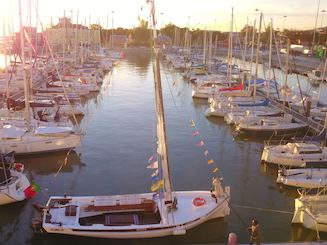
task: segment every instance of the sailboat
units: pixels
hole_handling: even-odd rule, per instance
[[[157,152],[157,158],[158,170],[160,178],[156,184],[156,189],[161,189],[163,195],[155,199],[156,193],[131,194],[123,195],[99,196],[52,196],[47,202],[43,209],[41,225],[44,232],[52,233],[103,238],[148,238],[161,237],[171,235],[183,235],[188,230],[214,218],[222,218],[229,214],[230,210],[228,203],[230,198],[230,191],[229,187],[223,188],[220,179],[214,177],[213,181],[214,191],[173,191],[169,164],[162,91],[159,63],[159,49],[154,40],[154,47],[156,58],[154,71],[155,96],[157,120],[157,135],[158,139]],[[151,5],[154,39],[156,41],[154,0],[147,0]]]
[[[29,181],[23,172],[24,172],[24,165],[20,163],[16,163],[12,154],[1,154],[0,157],[1,166],[0,167],[0,205],[3,205],[12,203],[25,200],[28,196],[26,194],[30,187],[31,186]]]
[[[300,197],[295,199],[294,212],[292,220],[292,223],[297,224],[301,224],[305,227],[309,229],[317,231],[317,235],[319,235],[319,232],[327,232],[327,224],[326,226],[327,220],[327,203],[326,186],[316,193],[318,194],[309,194],[304,191],[300,193]]]
[[[41,153],[55,151],[60,151],[73,148],[79,145],[82,135],[81,131],[69,126],[60,126],[49,124],[44,124],[33,127],[31,124],[30,107],[30,89],[28,83],[32,76],[29,67],[25,66],[25,43],[22,26],[21,3],[19,0],[19,17],[21,30],[20,31],[21,57],[22,67],[27,69],[23,71],[25,103],[25,119],[27,123],[27,127],[17,127],[14,123],[3,125],[0,129],[0,152],[5,153],[15,150],[16,154],[28,154]]]

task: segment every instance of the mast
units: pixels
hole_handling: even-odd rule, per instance
[[[249,22],[247,17],[246,34],[245,32],[244,45],[243,59],[242,57],[243,61],[243,64],[242,69],[243,67],[242,80],[242,84],[244,84],[245,76],[246,59],[247,45],[248,34],[248,30]],[[250,88],[250,79],[248,82],[248,88]]]
[[[272,37],[273,29],[273,20],[271,17],[270,29],[269,46],[269,56],[268,75],[267,92],[267,98],[269,98],[270,88],[271,72],[272,55],[272,43],[273,35]]]
[[[24,37],[24,33],[23,35],[24,30],[22,22],[22,13],[21,0],[18,1],[19,7],[19,15],[20,35],[20,41],[21,57],[22,65],[24,70],[23,75],[24,80],[24,84],[25,104],[25,118],[27,122],[27,126],[29,130],[30,126],[30,117],[29,112],[30,114],[29,92],[29,87],[27,79],[27,75],[26,73],[27,71],[25,65],[25,52]]]
[[[76,66],[78,62],[77,61],[77,56],[78,58],[77,51],[78,35],[78,23],[79,11],[77,11],[76,18],[75,34],[74,50],[75,54],[75,64]]]
[[[165,196],[165,203],[168,207],[172,207],[172,183],[170,175],[169,161],[168,156],[168,148],[166,138],[166,134],[165,121],[163,101],[162,89],[160,69],[159,53],[160,49],[156,44],[157,35],[156,31],[155,10],[154,4],[154,0],[146,0],[151,6],[151,13],[153,29],[153,43],[152,43],[154,50],[155,55],[154,74],[155,92],[155,96],[157,119],[157,127],[158,147],[157,151],[158,155],[158,164],[162,167],[164,184]]]
[[[227,78],[229,82],[230,83],[231,83],[232,77],[232,61],[233,41],[233,26],[234,12],[232,7],[231,22],[230,30],[229,37],[229,38],[228,61],[228,69]]]
[[[254,83],[254,92],[253,97],[254,95],[254,101],[256,98],[256,84],[258,76],[258,69],[259,55],[260,43],[261,27],[263,14],[262,13],[260,14],[259,27],[257,41],[256,58],[255,76]]]

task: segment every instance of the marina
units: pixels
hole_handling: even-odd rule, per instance
[[[70,18],[66,13],[55,23],[38,33],[38,26],[44,27],[38,13],[38,5],[29,0],[18,0],[17,10],[19,26],[11,41],[5,32],[15,31],[4,25],[0,48],[0,102],[0,244],[109,244],[237,244],[253,243],[260,244],[320,244],[327,240],[326,211],[327,155],[326,151],[327,93],[325,78],[327,61],[319,45],[311,51],[290,43],[295,40],[290,31],[273,30],[273,19],[268,20],[263,12],[256,10],[251,42],[248,23],[242,30],[235,30],[235,13],[232,7],[228,33],[205,29],[180,28],[172,24],[163,25],[163,12],[158,23],[157,1],[148,0],[144,11],[151,14],[146,21],[138,16],[138,27],[132,29],[114,28],[115,11],[111,12],[111,30],[108,15],[106,25],[79,22],[79,12],[70,11]],[[36,27],[32,27],[32,13],[36,15]]]

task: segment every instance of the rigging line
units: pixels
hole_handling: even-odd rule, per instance
[[[58,76],[62,84],[62,87],[64,92],[64,96],[66,99],[71,109],[72,109],[72,104],[69,99],[68,96],[67,92],[63,83],[62,77],[59,72],[59,70],[56,63],[55,64],[55,69]],[[49,42],[48,38],[45,36],[44,38],[45,44],[49,49],[50,55],[53,60],[55,60],[53,51],[50,43]],[[42,32],[43,33],[44,33],[43,24],[41,20],[39,14],[38,16],[38,20],[40,23],[41,28]],[[78,123],[75,114],[72,114],[73,118],[77,126],[78,126]],[[36,10],[37,12],[37,8],[35,3],[33,0],[34,7]],[[63,72],[64,73],[65,73],[64,69]],[[64,60],[63,61],[64,63]],[[80,129],[79,130],[80,132]]]
[[[190,113],[188,111],[185,107],[180,109],[179,108],[176,103],[175,98],[174,100],[174,95],[171,88],[168,78],[167,74],[164,69],[165,78],[167,79],[165,79],[169,89],[170,94],[172,98],[175,108],[179,111],[183,112],[183,111],[187,114],[189,118],[193,120]],[[196,131],[200,131],[199,130],[195,124],[194,123],[194,127]],[[179,117],[179,118],[182,123],[183,124],[184,124],[182,116]],[[219,176],[217,177],[221,178],[223,177],[219,170]],[[199,138],[204,141],[204,138],[202,137]],[[185,113],[181,113],[183,116],[184,114]],[[185,121],[185,116],[184,119]],[[213,165],[216,166],[218,165]],[[180,116],[180,112],[179,114]],[[188,121],[187,119],[186,121]],[[182,105],[181,106],[182,108]],[[182,110],[183,109],[185,110]]]
[[[48,185],[51,186],[54,182],[54,181],[56,178],[58,174],[59,174],[63,167],[64,166],[67,164],[68,160],[68,158],[70,154],[73,149],[74,148],[70,148],[67,153],[65,157],[63,162],[57,171],[54,175],[52,180],[50,181]],[[48,189],[49,188],[39,188],[42,190],[40,191],[44,197],[49,198]],[[33,178],[33,175],[32,176]]]
[[[232,205],[231,206],[231,207],[240,208],[256,210],[261,211],[267,212],[271,212],[285,214],[293,214],[293,212],[281,210],[271,209],[266,208],[254,207],[244,205],[240,205],[234,204]]]

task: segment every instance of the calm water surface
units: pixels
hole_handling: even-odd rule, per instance
[[[208,119],[203,115],[208,105],[202,100],[191,100],[191,85],[182,79],[182,75],[174,71],[165,64],[162,65],[162,74],[168,135],[169,151],[174,188],[178,190],[206,190],[211,188],[211,167],[207,163],[203,152],[207,149],[217,164],[224,179],[224,184],[231,186],[231,215],[224,220],[216,220],[208,222],[182,236],[141,240],[106,240],[53,235],[33,236],[30,226],[31,219],[35,214],[32,204],[36,202],[44,205],[50,195],[104,195],[148,192],[151,185],[150,172],[147,168],[147,160],[154,150],[153,137],[153,121],[154,113],[152,59],[148,52],[130,52],[105,81],[99,94],[95,94],[86,99],[84,106],[88,112],[81,122],[87,133],[75,152],[70,153],[65,164],[66,153],[36,156],[20,159],[25,165],[28,176],[41,186],[42,192],[31,200],[26,202],[0,207],[0,244],[91,244],[177,244],[226,243],[229,232],[236,232],[240,242],[247,243],[249,236],[246,227],[252,217],[256,217],[261,225],[263,242],[276,242],[314,239],[316,233],[299,227],[292,227],[291,222],[296,191],[280,189],[275,183],[276,169],[259,164],[263,145],[261,140],[256,142],[243,139],[234,139],[231,128],[224,124],[223,120]],[[195,128],[190,127],[189,119],[193,119],[201,136],[191,137]],[[206,142],[204,147],[195,146],[202,139]]]

